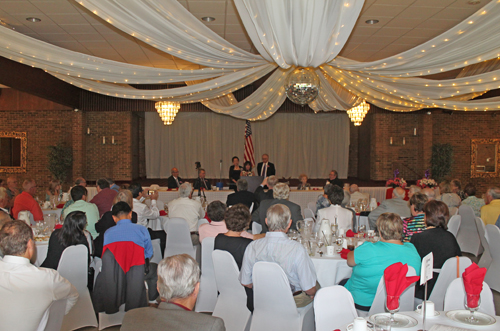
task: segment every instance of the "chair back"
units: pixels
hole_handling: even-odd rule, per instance
[[[217,288],[219,295],[212,315],[223,319],[227,331],[236,330],[244,331],[247,327],[252,313],[247,309],[247,296],[245,291],[239,280],[239,272],[238,267],[233,257],[229,252],[221,250],[214,250],[212,253],[213,264]]]
[[[62,325],[63,319],[65,315],[65,311],[67,302],[67,299],[62,299],[53,302],[47,309],[42,317],[41,321],[36,330],[37,331],[47,331],[60,330]]]
[[[312,202],[308,202],[307,207],[314,213],[318,212],[317,211],[317,208],[316,201],[310,201]]]
[[[358,315],[356,311],[351,293],[343,286],[336,285],[333,286],[322,288],[317,292],[314,298],[314,310],[316,326],[316,331],[329,331],[341,328],[342,326],[352,322]]]
[[[167,237],[164,258],[179,254],[187,254],[196,259],[195,249],[194,248],[191,239],[189,226],[186,220],[182,218],[170,218],[167,223],[166,226]]]
[[[19,211],[18,214],[17,218],[18,220],[22,220],[27,224],[31,226],[35,226],[36,225],[36,221],[35,223],[34,218],[31,212],[27,210],[23,210],[25,211]]]
[[[461,217],[461,222],[457,237],[456,238],[462,252],[466,252],[478,256],[481,252],[481,245],[479,236],[475,220],[475,215],[473,210],[470,206],[466,205],[461,205],[458,212]]]
[[[460,277],[452,281],[448,287],[446,291],[444,302],[444,311],[457,310],[464,310],[465,308],[464,302],[465,292],[463,281],[463,278]],[[483,282],[483,288],[481,292],[481,301],[479,309],[478,311],[495,317],[495,310],[492,291],[486,282]]]
[[[308,208],[304,208],[304,218],[313,218],[311,219],[316,220],[316,218],[312,210]]]
[[[456,238],[460,227],[461,221],[461,216],[459,215],[453,215],[448,222],[448,231],[452,233],[455,237]]]
[[[203,219],[199,219],[197,228],[199,229],[199,227],[203,224],[209,224],[209,221],[205,218],[201,218]]]
[[[261,224],[256,222],[252,222],[252,234],[260,234],[262,231],[262,226]]]
[[[488,268],[490,265],[492,261],[491,255],[490,253],[490,249],[487,236],[486,229],[485,225],[481,218],[477,217],[475,219],[478,232],[481,244],[483,248],[483,253],[478,263],[479,268],[480,267],[484,267]]]
[[[214,237],[205,237],[201,245],[201,272],[199,293],[197,299],[195,307],[195,312],[213,312],[217,299],[217,285],[215,279],[215,274],[212,257],[212,253],[214,249]]]
[[[500,235],[500,229],[496,225],[488,224],[486,227],[486,237],[488,241],[490,254],[492,259],[492,261],[488,268],[485,278],[485,282],[495,291],[500,292]]]
[[[79,244],[81,245],[70,246],[65,249],[64,250],[61,256],[57,270],[61,276],[65,278],[81,293],[87,288],[88,276],[88,249],[85,245]]]
[[[158,264],[161,262],[162,258],[161,250],[160,239],[153,239],[151,241],[153,249],[153,255],[151,259],[150,260],[151,263],[155,263]]]
[[[458,273],[460,278],[467,267],[469,267],[472,263],[468,257],[462,256],[457,259],[457,257],[453,257],[446,260],[441,269],[429,298],[430,301],[434,302],[436,311],[443,311],[445,294],[447,289],[451,282],[457,278],[457,261],[459,264]]]

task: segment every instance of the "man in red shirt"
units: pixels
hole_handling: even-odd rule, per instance
[[[94,196],[90,203],[94,203],[98,207],[99,213],[100,218],[105,212],[110,211],[113,205],[113,201],[117,194],[117,191],[110,189],[110,183],[105,179],[98,179],[96,187],[98,194]]]
[[[35,180],[31,179],[28,179],[23,182],[23,192],[16,196],[13,206],[12,211],[12,215],[16,220],[18,217],[18,213],[21,211],[30,211],[33,216],[35,221],[44,221],[43,213],[37,201],[33,197],[36,193],[37,188]]]

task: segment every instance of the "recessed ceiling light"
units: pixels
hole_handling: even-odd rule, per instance
[[[469,0],[466,2],[470,5],[476,5],[480,3],[482,1],[478,0]]]
[[[26,18],[26,20],[31,22],[36,23],[41,21],[41,19],[36,17],[30,17]]]
[[[375,19],[368,19],[370,20],[366,20],[365,23],[368,24],[373,24],[371,25],[379,23],[379,20]]]
[[[215,21],[215,18],[213,17],[203,17],[200,19],[206,22],[211,22]]]

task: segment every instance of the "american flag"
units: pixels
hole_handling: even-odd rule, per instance
[[[253,168],[255,165],[254,152],[254,148],[252,139],[252,135],[251,124],[249,120],[246,120],[245,131],[245,145],[244,158],[244,162],[249,161],[251,162]]]

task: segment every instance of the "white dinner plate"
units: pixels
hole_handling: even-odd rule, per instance
[[[467,310],[454,310],[446,312],[446,316],[451,319],[458,322],[470,325],[482,326],[487,325],[492,325],[496,323],[496,319],[493,317],[487,314],[479,312],[475,312],[474,315],[478,320],[478,323],[471,323],[466,319],[471,316],[471,312]]]

